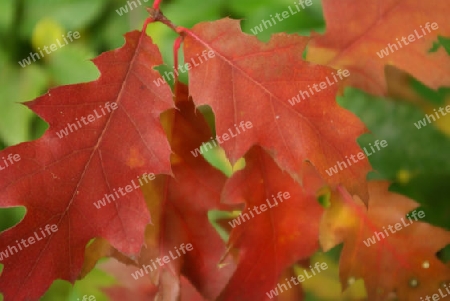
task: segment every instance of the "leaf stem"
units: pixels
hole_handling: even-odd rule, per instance
[[[173,48],[174,58],[174,68],[175,74],[174,79],[175,83],[178,79],[178,53],[182,42],[184,38],[184,33],[190,34],[190,31],[185,28],[176,26],[168,19],[164,15],[161,11],[159,7],[162,0],[155,0],[153,6],[146,9],[150,13],[150,17],[146,19],[146,24],[147,24],[153,21],[161,22],[180,35],[174,42]]]
[[[175,73],[174,82],[177,82],[178,78],[178,54],[180,47],[181,43],[182,43],[184,38],[183,36],[179,36],[175,41],[173,46],[174,60],[174,69]]]
[[[159,8],[155,9],[155,7],[148,7],[147,10],[150,15],[150,19],[151,18],[155,21],[160,22],[164,24],[173,30],[178,33],[177,28],[169,19],[167,19]]]
[[[159,7],[161,3],[162,0],[155,0],[153,4],[153,9],[159,11]]]

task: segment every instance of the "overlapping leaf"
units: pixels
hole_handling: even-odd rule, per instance
[[[351,73],[349,84],[356,87],[377,95],[386,94],[387,88],[384,73],[384,65],[394,65],[399,68],[406,71],[430,87],[450,86],[450,61],[445,49],[441,48],[437,52],[429,53],[434,43],[438,40],[438,36],[450,36],[450,25],[448,18],[450,7],[448,2],[437,0],[424,1],[410,0],[396,0],[382,1],[364,0],[360,1],[346,0],[340,1],[324,0],[323,5],[327,28],[326,33],[315,37],[308,46],[308,60],[336,68],[348,68]],[[435,31],[430,25],[435,22],[438,27]],[[408,44],[402,41],[403,37]]]
[[[226,180],[225,175],[208,164],[202,156],[194,156],[191,151],[210,139],[211,133],[207,124],[200,112],[195,110],[194,104],[188,99],[187,86],[177,83],[176,88],[176,109],[163,113],[161,119],[167,133],[173,152],[171,159],[173,176],[158,175],[151,183],[144,185],[143,190],[152,218],[152,223],[147,226],[145,244],[138,258],[134,257],[128,258],[119,253],[104,241],[98,240],[88,248],[89,263],[85,267],[85,273],[91,268],[99,258],[106,256],[114,257],[127,264],[135,265],[133,274],[140,279],[144,278],[156,285],[157,297],[163,300],[178,300],[183,293],[182,286],[182,278],[185,277],[206,300],[214,300],[223,288],[234,270],[234,266],[229,257],[224,264],[221,260],[226,251],[226,246],[208,219],[208,210],[226,209],[230,206],[220,205],[220,195]],[[160,266],[155,259],[169,256],[171,261]],[[192,250],[183,253],[181,245],[191,244]],[[147,264],[148,269],[138,270]],[[131,272],[127,277],[133,279]]]
[[[243,156],[252,145],[260,145],[271,153],[280,167],[299,180],[303,162],[308,159],[331,185],[342,183],[351,191],[366,198],[365,176],[370,167],[366,159],[330,177],[325,171],[347,155],[356,154],[360,151],[355,139],[364,132],[364,126],[354,115],[338,106],[335,101],[338,85],[333,78],[334,70],[323,66],[312,65],[302,60],[302,54],[309,39],[298,35],[276,34],[267,44],[259,41],[253,36],[245,35],[240,29],[238,20],[224,19],[218,21],[197,24],[186,36],[184,44],[185,61],[191,63],[189,87],[195,103],[199,105],[209,104],[215,113],[217,125],[217,135],[221,136],[232,131],[236,136],[237,130],[234,128],[244,122],[252,122],[252,128],[248,128],[245,132],[241,129],[237,136],[223,141],[222,146],[232,162]],[[324,89],[314,93],[309,90],[315,84],[328,81],[334,84],[326,84]],[[300,91],[309,92],[309,97],[290,105],[295,97],[299,96]],[[201,59],[202,53],[214,53],[213,58]]]
[[[223,196],[224,202],[237,204],[245,202],[246,206],[239,218],[240,224],[236,224],[236,220],[232,221],[234,228],[230,235],[229,243],[230,247],[239,249],[239,262],[236,271],[219,299],[220,301],[231,300],[237,301],[244,300],[268,300],[267,293],[277,285],[280,277],[290,265],[302,259],[306,259],[314,253],[318,248],[319,221],[323,210],[313,195],[305,193],[300,186],[286,173],[280,170],[271,157],[261,147],[253,147],[246,156],[246,167],[232,176],[226,184]]]
[[[173,107],[171,89],[166,85],[154,86],[159,76],[153,67],[162,63],[159,51],[147,36],[136,32],[127,33],[125,47],[104,54],[94,60],[102,75],[94,82],[57,88],[27,105],[50,123],[50,128],[41,139],[9,148],[0,153],[0,207],[24,206],[28,211],[23,221],[0,235],[0,262],[5,265],[0,278],[0,290],[7,300],[37,300],[54,279],[61,278],[73,282],[79,275],[83,263],[85,273],[103,256],[114,257],[138,269],[170,254],[170,262],[147,273],[133,273],[142,279],[136,281],[129,270],[116,270],[133,285],[111,288],[112,298],[179,300],[268,300],[267,293],[293,274],[292,263],[308,260],[318,247],[319,223],[323,211],[314,194],[324,183],[309,174],[309,161],[330,186],[342,184],[353,194],[357,194],[365,201],[369,200],[365,178],[370,167],[366,158],[333,174],[326,173],[337,163],[361,152],[355,140],[365,131],[364,125],[350,112],[338,106],[334,100],[340,85],[332,67],[351,70],[349,84],[375,94],[386,93],[384,67],[389,64],[406,71],[433,88],[449,84],[450,62],[443,48],[434,43],[439,35],[450,36],[450,27],[447,19],[450,6],[444,1],[389,0],[385,1],[323,0],[328,32],[311,40],[308,56],[310,60],[327,66],[314,65],[301,59],[310,38],[277,33],[267,44],[241,32],[238,21],[227,19],[196,25],[191,31],[183,29],[185,61],[190,63],[190,91],[196,105],[210,105],[216,115],[218,139],[232,162],[245,155],[247,166],[227,181],[224,175],[210,166],[195,149],[212,137],[207,124],[189,99],[185,85],[176,85],[177,110],[166,112],[162,118],[173,152],[169,163],[170,148],[159,119],[162,112]],[[388,192],[387,183],[370,183],[369,209],[349,202],[350,196],[332,198],[332,205],[323,219],[320,239],[325,250],[344,241],[341,262],[341,281],[345,287],[360,278],[364,279],[371,300],[382,300],[395,294],[400,300],[412,300],[437,293],[450,278],[450,268],[434,255],[450,241],[450,233],[417,220],[389,237],[386,228],[397,224],[418,205],[407,198]],[[208,210],[225,208],[229,205],[246,204],[242,213],[248,221],[233,222],[229,243],[230,253],[237,255],[237,268],[225,259],[226,247],[208,220]],[[159,175],[144,188],[146,204],[138,188],[124,194],[123,189],[145,173],[171,173],[170,162],[175,176]],[[397,38],[425,32],[420,28],[428,22],[436,22],[440,28],[388,54],[389,44],[401,45]],[[279,300],[301,299],[304,293],[300,285],[279,296]],[[57,225],[58,231],[26,246],[24,239],[42,236],[46,225]],[[182,244],[191,244],[194,249],[175,258],[171,257]],[[152,16],[171,25],[157,9],[150,9]],[[16,154],[21,158],[4,169],[9,156]],[[388,237],[375,241],[375,231],[384,232]],[[100,205],[99,200],[106,201],[106,193],[116,200]],[[91,238],[97,238],[89,247],[85,258],[85,245]],[[218,203],[224,186],[223,200],[226,205]],[[117,110],[109,109],[116,102]],[[374,244],[367,245],[372,236]]]
[[[160,76],[151,67],[162,63],[160,53],[149,37],[136,31],[126,34],[126,43],[122,48],[102,54],[94,60],[102,75],[97,81],[55,88],[27,105],[50,124],[50,129],[38,140],[11,147],[1,152],[0,157],[6,157],[10,154],[18,154],[22,159],[0,172],[0,207],[25,206],[28,212],[22,222],[1,234],[0,251],[11,251],[13,246],[18,247],[16,242],[37,235],[42,238],[40,228],[54,224],[58,227],[57,231],[17,252],[2,260],[4,267],[0,280],[0,290],[7,300],[37,300],[55,279],[60,278],[73,282],[78,276],[83,262],[85,244],[93,237],[107,238],[115,248],[127,254],[134,254],[139,251],[143,241],[144,230],[150,219],[141,191],[137,189],[119,197],[112,203],[98,209],[93,204],[108,194],[115,194],[145,173],[170,173],[170,149],[159,120],[160,113],[172,107],[172,93],[168,87],[155,88],[152,82]],[[108,111],[106,107],[115,101],[117,109]],[[56,134],[65,128],[68,135],[61,138]],[[66,127],[71,123],[71,131]]]
[[[214,300],[226,284],[235,267],[230,258],[221,262],[227,248],[208,219],[208,210],[231,209],[228,205],[220,204],[220,196],[226,180],[225,175],[208,164],[202,156],[194,156],[192,151],[211,138],[211,132],[205,120],[188,97],[187,86],[177,82],[175,100],[177,108],[163,113],[161,119],[173,151],[171,160],[172,164],[173,176],[158,175],[151,183],[142,186],[152,218],[152,223],[147,226],[145,244],[138,258],[127,258],[113,248],[105,240],[97,240],[89,246],[84,272],[88,272],[101,257],[114,257],[124,263],[134,266],[132,271],[127,270],[129,280],[133,279],[131,273],[138,277],[137,281],[144,280],[154,284],[142,286],[147,289],[156,288],[155,295],[163,300],[176,300],[180,297],[198,299],[198,294],[207,300]],[[111,291],[115,296],[120,295],[135,296],[125,288],[116,287]],[[152,262],[169,255],[170,262],[161,266],[152,266]],[[180,248],[181,244],[191,244],[194,249],[183,254]],[[138,271],[145,265],[151,266],[153,270],[146,270]],[[193,286],[196,291],[183,289]],[[179,249],[180,257],[175,251]]]
[[[403,196],[388,191],[388,182],[369,182],[369,208],[367,212],[359,199],[354,199],[358,202],[352,205],[338,198],[334,199],[331,206],[324,215],[321,226],[321,243],[325,251],[338,243],[344,242],[340,263],[340,278],[345,288],[359,278],[363,278],[370,300],[384,300],[393,294],[400,300],[416,300],[427,295],[439,294],[439,290],[450,278],[450,268],[436,257],[436,253],[450,242],[450,233],[440,228],[421,222],[419,213],[406,215],[411,211],[418,207],[417,203]]]
[[[192,151],[211,138],[211,133],[207,124],[200,112],[195,110],[194,104],[188,99],[187,86],[179,84],[176,87],[176,105],[179,110],[172,110],[163,114],[162,121],[167,133],[174,153],[171,160],[174,178],[163,175],[159,176],[152,182],[144,186],[144,191],[152,217],[153,224],[147,227],[145,245],[138,260],[139,265],[148,264],[157,257],[161,258],[171,253],[177,255],[175,251],[182,245],[191,244],[193,249],[180,258],[174,259],[159,269],[151,272],[151,276],[155,282],[159,284],[159,295],[166,300],[177,300],[178,296],[175,292],[180,290],[180,274],[181,272],[206,299],[213,300],[220,292],[226,284],[234,269],[234,265],[230,262],[221,269],[220,265],[222,256],[225,254],[226,246],[208,219],[208,211],[222,208],[220,201],[220,195],[226,180],[226,176],[213,167],[200,156],[193,156]]]
[[[112,287],[104,288],[105,293],[109,296],[111,301],[121,301],[125,300],[142,301],[154,300],[156,298],[158,291],[158,287],[151,283],[147,277],[136,280],[128,276],[135,271],[135,267],[127,266],[122,263],[115,260],[111,260],[106,263],[102,263],[99,267],[103,270],[114,276],[118,280],[118,284]],[[181,300],[186,301],[206,301],[195,289],[192,285],[185,277],[181,276],[180,278],[181,284]]]

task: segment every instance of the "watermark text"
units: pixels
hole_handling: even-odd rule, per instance
[[[154,260],[152,259],[150,264],[148,265],[143,264],[141,269],[131,274],[134,279],[136,280],[145,275],[144,270],[147,275],[150,272],[157,270],[158,268],[164,266],[164,264],[168,264],[171,260],[174,260],[182,256],[180,253],[186,254],[186,251],[191,251],[193,250],[193,246],[189,243],[185,245],[185,243],[181,244],[179,248],[175,247],[175,252],[170,251],[169,250],[169,255],[163,256],[164,257],[159,257]],[[159,266],[156,266],[155,261],[158,263]],[[173,253],[177,252],[175,253],[179,255],[177,256]]]
[[[67,126],[63,129],[58,132],[56,132],[56,134],[60,139],[70,134],[83,127],[83,125],[87,125],[90,123],[94,122],[96,120],[105,116],[118,108],[118,104],[114,102],[111,103],[107,102],[104,106],[105,107],[99,106],[101,114],[98,113],[96,108],[93,112],[93,114],[90,114],[86,116],[82,116],[79,121],[77,117],[74,123],[67,123]]]
[[[262,204],[259,206],[253,206],[255,207],[249,209],[248,211],[250,214],[253,219],[255,217],[253,213],[253,212],[258,215],[265,211],[269,208],[272,208],[278,206],[279,202],[278,204],[277,198],[282,204],[283,200],[286,200],[290,198],[290,196],[289,192],[278,192],[277,196],[272,195],[272,205],[270,198],[265,199],[268,206],[265,205],[267,204]],[[246,223],[246,219],[250,221],[250,216],[246,213],[241,213],[238,217],[228,222],[232,228],[236,227],[236,226],[241,224],[241,221]],[[260,209],[261,211],[257,210]]]
[[[383,148],[387,146],[388,146],[388,144],[386,140],[380,140],[382,141],[376,140],[373,147],[371,143],[369,143],[369,146],[372,151],[372,153],[371,154],[369,149],[369,152],[364,146],[364,153],[360,152],[356,155],[351,155],[349,160],[348,156],[344,156],[347,162],[347,165],[345,161],[337,161],[335,166],[330,168],[326,170],[326,173],[330,176],[331,176],[338,173],[343,170],[352,165],[352,163],[356,163],[371,155],[375,153],[377,151],[373,148],[376,147],[378,151],[381,151],[380,146]]]
[[[396,46],[398,45],[401,48],[408,45],[413,42],[416,41],[416,38],[419,39],[425,36],[429,33],[431,33],[431,29],[436,30],[439,28],[438,23],[434,22],[430,24],[430,22],[427,22],[424,26],[425,30],[421,24],[420,27],[423,35],[420,35],[420,34],[416,28],[416,31],[415,29],[413,34],[408,35],[408,37],[402,36],[402,37],[399,41],[399,38],[396,38],[397,44],[395,42],[392,44],[388,43],[387,47],[377,52],[377,55],[381,58],[386,57],[390,54],[400,49]],[[403,42],[403,45],[402,44],[401,42]]]
[[[60,39],[58,38],[55,43],[54,43],[49,46],[46,45],[42,51],[40,47],[38,47],[38,52],[30,52],[30,55],[26,58],[21,61],[18,62],[22,68],[23,68],[31,64],[32,60],[35,62],[41,59],[45,56],[44,53],[49,54],[63,47],[69,43],[67,40],[68,39],[72,42],[76,39],[80,38],[80,35],[78,31],[74,31],[73,34],[71,30],[67,34],[67,39],[65,35],[62,35],[62,39],[65,43],[61,43]]]
[[[215,148],[217,145],[216,140],[221,145],[224,141],[228,141],[230,138],[237,137],[237,135],[241,133],[241,132],[236,124],[235,125],[235,135],[233,135],[233,131],[230,127],[227,132],[219,136],[216,136],[216,139],[210,138],[212,139],[208,142],[204,143],[199,147],[192,151],[191,152],[194,157],[196,157],[200,154],[202,154],[213,148],[213,143]],[[241,127],[242,132],[245,132],[247,128],[248,129],[252,128],[253,126],[252,122],[248,121],[244,123],[244,121],[241,121],[239,125],[240,129]],[[209,146],[209,149],[206,148],[206,146]],[[223,141],[221,139],[222,137]],[[230,135],[227,134],[229,133]]]
[[[15,245],[9,245],[4,251],[0,251],[0,263],[4,259],[8,258],[8,257],[18,253],[24,249],[47,237],[58,231],[58,228],[56,224],[51,225],[47,224],[43,229],[39,227],[39,231],[35,231],[31,236],[26,239],[21,239],[20,242],[17,239]]]

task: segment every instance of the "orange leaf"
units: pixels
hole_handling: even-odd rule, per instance
[[[215,113],[217,132],[219,137],[232,132],[234,136],[224,140],[222,146],[233,163],[242,156],[254,145],[259,145],[269,151],[282,169],[287,171],[298,180],[301,178],[301,168],[304,161],[309,160],[329,184],[334,185],[342,183],[351,191],[365,198],[367,197],[365,178],[370,166],[366,158],[335,175],[329,176],[325,171],[344,159],[344,155],[357,154],[360,150],[355,139],[365,131],[363,124],[350,112],[339,107],[334,100],[338,89],[335,83],[292,106],[292,98],[320,83],[332,78],[333,70],[323,66],[313,65],[302,60],[302,53],[309,39],[297,35],[275,34],[267,44],[260,41],[255,37],[242,33],[237,20],[223,19],[218,21],[197,24],[186,36],[184,45],[185,61],[197,64],[189,72],[190,79],[189,84],[190,91],[196,105],[210,105]],[[200,56],[207,51],[213,51],[214,57],[204,60]],[[245,130],[240,125],[251,122],[252,127]]]
[[[420,221],[426,212],[414,211],[407,216],[408,213],[418,207],[417,203],[401,195],[387,191],[389,184],[385,182],[369,182],[369,191],[370,195],[368,212],[359,199],[355,198],[357,203],[353,203],[347,193],[344,199],[337,197],[333,199],[332,206],[325,212],[321,225],[321,243],[326,249],[342,241],[344,242],[340,263],[340,279],[345,288],[359,278],[363,278],[370,300],[386,300],[386,296],[393,295],[400,300],[416,300],[427,295],[438,294],[442,283],[449,281],[450,269],[435,256],[438,251],[450,243],[450,232]]]
[[[143,242],[144,230],[150,218],[137,178],[146,173],[170,173],[170,149],[158,117],[162,111],[173,107],[172,94],[169,87],[162,87],[155,91],[153,81],[160,75],[151,67],[162,64],[162,58],[157,48],[147,35],[135,31],[126,34],[126,43],[122,48],[104,53],[94,60],[102,75],[94,82],[58,87],[26,105],[50,123],[50,128],[40,139],[8,148],[2,151],[0,155],[6,157],[10,154],[20,154],[21,160],[0,173],[0,207],[25,206],[28,212],[22,222],[1,234],[0,247],[3,257],[4,268],[0,280],[0,289],[6,300],[37,300],[57,277],[72,282],[77,279],[83,263],[85,246],[94,237],[105,237],[116,249],[127,254],[137,254]],[[105,198],[106,193],[115,201],[97,209],[94,203]],[[123,195],[123,188],[133,182],[138,186]],[[57,232],[42,232],[45,226],[55,224]],[[117,103],[117,108],[109,111],[113,103]],[[63,137],[61,130],[65,128],[67,136]],[[21,240],[29,243],[28,248]]]
[[[318,248],[318,239],[319,223],[323,210],[313,195],[308,195],[304,193],[300,185],[293,180],[287,173],[282,172],[265,151],[258,147],[253,147],[246,156],[246,168],[235,173],[225,186],[223,198],[226,202],[235,204],[245,202],[246,206],[239,217],[231,221],[234,227],[230,235],[229,243],[230,247],[239,249],[239,261],[237,269],[219,300],[265,300],[269,297],[265,294],[276,286],[280,277],[284,271],[297,261],[309,258]]]
[[[226,245],[208,220],[208,210],[224,209],[220,202],[220,195],[226,180],[225,175],[210,165],[202,156],[194,157],[191,151],[202,143],[210,139],[211,133],[207,124],[201,113],[195,110],[195,106],[188,98],[187,86],[180,84],[176,84],[176,103],[178,110],[173,109],[162,114],[162,122],[166,128],[173,151],[172,160],[172,166],[174,177],[161,175],[144,187],[144,191],[152,217],[153,223],[148,226],[146,233],[146,245],[141,252],[138,264],[153,267],[151,263],[158,258],[169,257],[170,262],[160,267],[156,264],[157,268],[147,271],[159,286],[158,295],[164,296],[164,300],[177,300],[180,287],[180,274],[184,275],[204,298],[210,300],[215,299],[227,282],[234,269],[232,262],[223,267],[219,267],[220,261],[226,250]],[[193,246],[189,252],[181,253],[181,244]]]
[[[327,29],[324,35],[316,35],[308,46],[308,60],[336,68],[347,68],[351,73],[349,84],[354,87],[362,89],[372,94],[381,95],[387,93],[387,86],[384,74],[384,67],[389,64],[406,71],[422,82],[434,89],[450,85],[450,61],[446,52],[442,49],[435,53],[428,53],[438,35],[445,36],[450,36],[450,23],[448,19],[450,8],[448,1],[434,0],[423,1],[415,0],[392,0],[384,1],[362,0],[357,1],[349,0],[336,1],[332,0],[323,0],[323,6]],[[431,26],[435,22],[438,28],[434,30]]]

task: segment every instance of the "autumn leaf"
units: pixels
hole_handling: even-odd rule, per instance
[[[158,296],[167,300],[178,300],[181,290],[180,276],[184,275],[205,299],[214,300],[226,284],[234,269],[234,265],[230,259],[225,262],[221,262],[222,257],[225,253],[226,246],[208,219],[208,210],[226,209],[226,206],[220,204],[220,195],[226,180],[226,176],[212,166],[201,156],[195,157],[190,153],[204,142],[210,140],[211,132],[204,118],[188,97],[187,85],[176,84],[176,105],[178,110],[172,110],[165,112],[162,116],[162,122],[167,132],[173,152],[171,160],[173,173],[173,177],[164,175],[157,176],[155,180],[144,186],[144,193],[150,211],[152,215],[152,224],[147,227],[145,244],[137,261],[139,267],[149,266],[153,269],[147,272],[155,284],[159,286]],[[162,258],[169,255],[170,262],[160,267],[151,265],[158,258]],[[191,250],[181,252],[183,246],[191,245]]]
[[[108,287],[102,289],[110,299],[112,301],[131,300],[136,301],[153,300],[158,292],[158,287],[151,283],[148,278],[134,279],[128,275],[135,271],[135,267],[127,265],[113,258],[98,265],[98,268],[108,273],[108,275],[114,276],[117,283],[118,284]]]
[[[277,301],[290,301],[294,300],[297,301],[301,301],[305,300],[305,294],[302,285],[294,285],[288,290],[286,290],[279,294],[276,298]],[[295,272],[295,268],[293,267],[291,268],[286,270],[280,277],[279,281],[283,283],[283,280],[285,283],[286,279],[290,279],[293,277],[297,278],[298,275]]]
[[[365,131],[363,124],[351,113],[339,107],[335,101],[339,80],[336,71],[323,66],[313,65],[303,60],[301,55],[310,38],[281,33],[274,35],[268,43],[263,43],[255,37],[242,33],[237,20],[223,19],[218,21],[197,24],[191,31],[187,30],[184,45],[185,61],[192,65],[189,75],[189,89],[196,105],[210,105],[215,113],[217,135],[223,140],[221,145],[225,150],[232,163],[244,155],[253,145],[259,145],[271,153],[278,165],[299,180],[301,176],[301,167],[304,161],[309,160],[317,169],[322,177],[331,185],[343,184],[353,193],[366,197],[365,176],[370,167],[366,158],[335,175],[329,175],[326,171],[347,156],[361,152],[355,139]],[[318,91],[318,84],[325,88]],[[312,90],[315,84],[316,92]]]
[[[219,299],[220,301],[231,300],[268,300],[266,293],[274,288],[283,272],[297,261],[309,258],[318,248],[319,221],[323,210],[313,195],[305,194],[301,186],[297,183],[286,173],[280,170],[273,160],[265,151],[258,147],[253,147],[245,157],[246,161],[245,169],[237,172],[227,181],[222,198],[224,202],[232,204],[245,203],[245,207],[240,216],[230,222],[234,228],[230,234],[229,243],[230,248],[238,249],[239,255],[238,265],[236,271]]]
[[[435,89],[441,86],[450,86],[450,61],[445,49],[440,49],[436,52],[429,53],[438,36],[450,36],[450,25],[448,18],[450,7],[447,1],[433,0],[428,1],[406,0],[374,1],[370,0],[355,1],[351,0],[336,1],[331,0],[323,0],[323,6],[327,27],[325,35],[317,35],[309,42],[307,60],[335,68],[347,68],[351,74],[348,84],[376,95],[387,94],[387,85],[384,74],[384,66],[392,65],[409,73],[428,86]]]
[[[21,159],[0,172],[0,207],[24,206],[27,211],[25,218],[17,225],[1,234],[0,247],[4,267],[0,280],[0,289],[6,300],[35,300],[43,294],[53,281],[58,278],[73,282],[78,278],[83,262],[85,245],[91,238],[104,237],[116,248],[126,254],[137,254],[143,242],[144,230],[150,219],[141,191],[136,188],[124,195],[122,188],[134,182],[139,187],[138,177],[151,173],[170,173],[170,148],[159,120],[160,112],[173,107],[171,90],[167,87],[155,88],[153,81],[160,76],[152,67],[162,63],[161,55],[151,39],[137,31],[126,34],[126,43],[122,48],[104,53],[93,60],[101,72],[101,77],[94,82],[58,87],[26,105],[50,124],[50,128],[40,139],[8,148],[1,152],[0,157],[17,154]],[[117,195],[114,201],[98,208],[93,204],[105,198],[105,194]]]
[[[442,229],[420,221],[427,213],[417,210],[418,204],[404,196],[387,191],[389,184],[385,182],[369,182],[369,191],[370,195],[368,211],[363,207],[361,200],[355,197],[355,203],[348,203],[350,197],[347,193],[345,201],[342,197],[334,197],[331,206],[324,215],[321,224],[321,244],[325,251],[342,241],[344,245],[340,261],[340,279],[344,289],[360,278],[364,279],[367,292],[370,300],[385,300],[389,296],[394,296],[401,300],[416,300],[427,295],[439,294],[440,285],[449,279],[450,267],[442,262],[436,257],[436,253],[450,243],[450,233]]]
[[[99,264],[100,269],[115,277],[118,283],[116,285],[109,287],[103,289],[110,299],[112,301],[120,301],[127,300],[140,301],[155,300],[158,291],[158,287],[151,283],[147,276],[136,280],[128,276],[135,271],[135,267],[126,265],[114,259],[112,259],[107,262]],[[180,277],[181,285],[181,300],[186,301],[204,301],[205,299],[199,294],[188,280],[184,277]]]
[[[425,222],[447,225],[440,201],[444,194],[428,188],[444,188],[445,152],[433,152],[423,143],[416,143],[388,124],[372,126],[379,116],[378,105],[361,106],[367,92],[410,99],[425,109],[402,122],[407,110],[398,115],[385,111],[386,118],[399,121],[405,130],[415,130],[414,139],[448,123],[428,102],[446,106],[446,86],[450,86],[448,2],[439,0],[421,1],[414,0],[306,1],[290,4],[277,4],[268,10],[259,4],[251,24],[260,23],[250,31],[260,33],[289,27],[296,24],[306,14],[316,16],[323,4],[327,32],[309,37],[284,33],[274,34],[267,43],[242,32],[239,20],[226,19],[196,24],[191,30],[177,25],[188,15],[190,25],[197,23],[187,12],[215,11],[241,15],[248,4],[194,5],[188,0],[154,1],[152,7],[131,2],[107,13],[99,8],[82,22],[60,21],[73,30],[57,39],[72,43],[84,52],[97,52],[116,40],[104,37],[99,29],[89,36],[91,24],[106,28],[102,22],[135,9],[150,13],[141,31],[127,33],[124,47],[102,54],[93,60],[101,75],[97,81],[59,87],[25,105],[49,123],[49,128],[41,138],[0,151],[0,210],[21,207],[27,211],[22,221],[0,233],[0,291],[6,300],[38,300],[57,278],[73,283],[98,266],[111,273],[118,282],[110,288],[89,287],[97,293],[100,288],[113,300],[213,301],[308,300],[312,299],[343,300],[419,300],[449,291],[450,267],[446,246],[450,245],[450,232]],[[46,68],[52,57],[43,56],[45,45],[31,40],[34,52],[26,58],[17,58],[16,47],[0,48],[0,61],[16,60],[14,70],[32,63],[53,81],[60,82],[69,56]],[[360,149],[357,142],[373,136],[389,141],[389,151],[370,157],[376,168],[378,179],[385,175],[385,164],[402,167],[390,174],[404,185],[395,188],[418,199],[424,206],[400,194],[389,192],[389,182],[367,181],[370,151]],[[26,15],[39,7],[7,3],[0,34],[15,38],[14,24],[20,24],[22,9]],[[148,30],[161,41],[165,59],[174,52],[174,71],[163,65],[160,50],[146,34],[147,24],[157,22],[167,25],[177,37],[169,51],[168,37],[157,25]],[[40,17],[31,17],[26,31],[40,32]],[[395,141],[410,141],[399,161]],[[183,42],[184,64],[178,65],[178,50]],[[416,174],[431,163],[436,168],[432,173]],[[410,159],[416,145],[423,157]],[[189,73],[189,87],[177,81]],[[336,99],[349,86],[365,90],[347,89],[338,106]],[[363,122],[343,105],[361,113]],[[23,41],[14,41],[13,46],[24,45]],[[326,255],[319,252],[337,247]],[[383,137],[375,132],[383,126]],[[77,299],[77,288],[69,295]],[[7,217],[5,228],[14,222]],[[366,126],[374,133],[366,136]],[[137,21],[135,11],[128,15]],[[172,94],[171,77],[175,83]],[[340,263],[335,262],[340,251]]]

